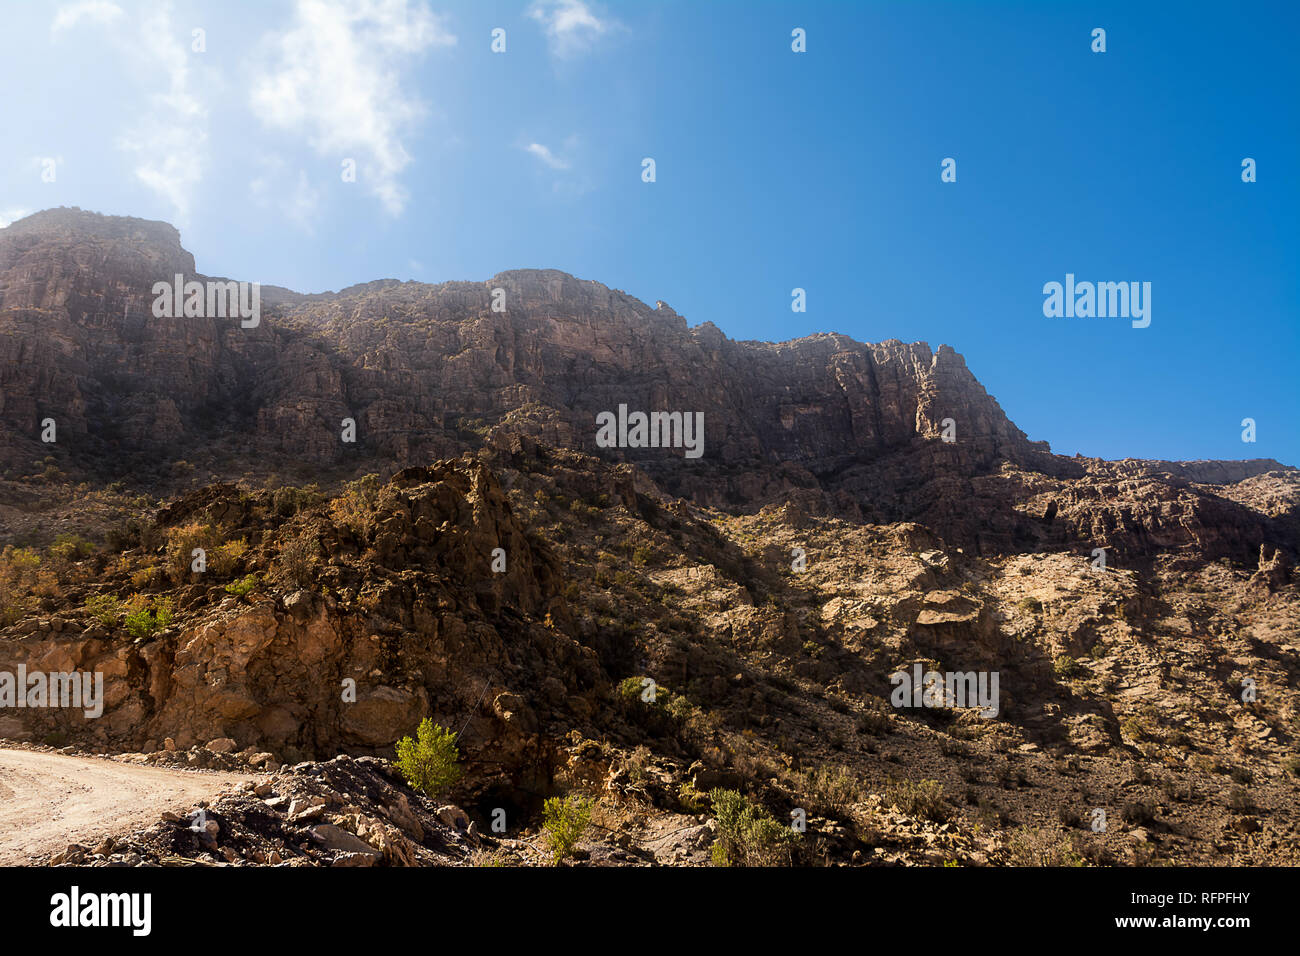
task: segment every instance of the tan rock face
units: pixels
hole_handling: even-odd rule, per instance
[[[104,715],[93,720],[68,710],[17,710],[8,735],[37,741],[66,735],[95,749],[140,750],[147,741],[170,740],[180,750],[206,745],[213,752],[254,749],[290,761],[339,750],[385,754],[427,716],[466,729],[473,746],[490,746],[495,765],[526,775],[539,759],[538,736],[547,723],[591,717],[606,681],[593,653],[563,629],[571,626],[556,558],[523,530],[491,469],[469,458],[401,471],[382,489],[362,529],[334,522],[326,505],[316,510],[309,526],[331,558],[311,588],[255,593],[244,599],[221,594],[157,635],[137,640],[90,637],[96,626],[39,620],[0,643],[0,671],[97,672],[104,680]],[[261,526],[270,497],[253,499],[228,486],[216,486],[176,502],[158,517],[164,526],[214,520],[241,536],[261,542],[263,561],[278,555],[277,532]]]

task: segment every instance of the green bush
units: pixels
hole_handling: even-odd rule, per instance
[[[425,718],[418,727],[416,738],[404,737],[396,745],[397,758],[395,766],[411,786],[432,798],[438,797],[458,781],[464,772],[458,765],[459,753],[455,744],[456,734]]]
[[[49,549],[51,554],[57,559],[68,563],[79,560],[93,553],[96,547],[93,543],[74,534],[67,533],[59,535]]]
[[[644,685],[645,678],[638,676],[632,676],[621,681],[618,686],[618,693],[625,700],[629,702],[635,702],[640,700],[641,696],[646,689]]]
[[[767,866],[790,865],[793,861],[793,850],[799,838],[798,834],[774,819],[771,815],[736,791],[716,788],[709,794],[718,824],[718,836],[711,850],[712,860],[715,866]]]
[[[33,609],[36,603],[35,591],[42,576],[49,576],[50,572],[41,570],[41,557],[32,549],[6,546],[0,554],[0,626],[11,624]]]
[[[1082,669],[1079,663],[1073,657],[1063,654],[1057,657],[1054,662],[1054,672],[1058,678],[1069,679],[1079,674]]]
[[[138,595],[127,604],[129,611],[125,619],[125,626],[132,637],[137,638],[149,637],[165,628],[172,620],[171,604],[169,598],[160,598],[154,601],[151,609],[143,596]]]
[[[571,855],[590,822],[591,812],[591,801],[576,795],[571,795],[565,798],[553,797],[546,800],[543,806],[543,828],[548,845],[552,851],[554,864],[558,865]]]
[[[102,625],[113,625],[122,608],[122,603],[115,595],[105,594],[96,594],[87,598],[85,602],[85,610]]]
[[[257,586],[258,582],[256,575],[250,574],[242,578],[225,585],[224,590],[238,597],[243,597],[250,593]]]

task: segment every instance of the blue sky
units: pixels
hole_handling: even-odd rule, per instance
[[[202,271],[319,292],[377,278],[482,280],[508,268],[553,267],[671,305],[693,324],[711,320],[735,339],[785,339],[820,331],[952,345],[1021,429],[1064,454],[1182,459],[1270,457],[1300,465],[1295,359],[1300,356],[1300,280],[1296,4],[751,2],[651,0],[291,0],[255,3],[74,0],[44,4],[3,1],[7,43],[0,65],[0,222],[58,204],[174,222]],[[1151,326],[1135,330],[1125,318],[1044,318],[1042,286],[1069,273],[1081,280],[1152,282]],[[807,312],[790,311],[792,288],[807,290]],[[957,160],[957,182],[940,182],[940,162]],[[1257,183],[1241,182],[1244,157],[1257,160]],[[791,51],[793,28],[806,30],[807,53]],[[1257,442],[1240,440],[1245,417],[1257,421]],[[491,52],[493,29],[505,29],[505,53]],[[642,182],[643,158],[655,159],[656,182]],[[1106,29],[1106,52],[1091,51],[1096,27]],[[356,160],[357,181],[343,182],[343,160]]]

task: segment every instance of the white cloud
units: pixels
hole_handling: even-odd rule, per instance
[[[165,79],[165,91],[149,95],[150,109],[144,112],[139,123],[121,138],[120,145],[137,156],[136,177],[171,203],[182,220],[188,216],[192,192],[202,180],[207,140],[207,113],[202,103],[190,88],[190,59],[188,39],[178,39],[172,23],[170,3],[160,3],[141,22],[139,51],[146,65]]]
[[[106,32],[120,55],[135,72],[144,91],[142,102],[124,104],[124,112],[140,118],[119,136],[116,146],[135,157],[134,173],[137,179],[172,205],[180,221],[187,219],[194,191],[201,181],[207,159],[207,109],[192,88],[189,36],[174,27],[170,0],[158,0],[148,4],[135,32],[127,30],[122,9],[104,0],[88,0],[58,9],[52,28],[55,34],[87,22],[110,28]]]
[[[297,0],[294,20],[288,32],[265,38],[271,49],[272,66],[254,78],[250,94],[253,111],[265,125],[305,135],[316,152],[340,161],[350,158],[358,160],[358,182],[378,197],[389,214],[400,214],[408,196],[398,177],[412,159],[402,142],[403,131],[424,113],[421,103],[403,85],[399,70],[428,48],[457,42],[423,0]]]
[[[535,0],[528,11],[528,16],[542,24],[552,53],[561,58],[567,58],[589,51],[599,38],[623,29],[620,23],[608,16],[598,15],[591,5],[583,0]]]
[[[82,0],[82,2],[66,4],[56,11],[51,30],[56,34],[74,27],[83,22],[106,24],[124,16],[121,8],[107,0]]]
[[[526,147],[527,152],[535,156],[545,164],[551,168],[557,170],[566,170],[570,168],[570,163],[554,155],[550,149],[544,145],[536,143],[532,143]]]
[[[16,208],[0,209],[0,228],[4,228],[8,226],[13,222],[23,218],[31,214],[31,210]]]
[[[256,159],[262,169],[258,176],[249,182],[249,191],[253,202],[258,208],[271,211],[296,225],[308,234],[314,233],[314,226],[321,199],[320,190],[313,186],[305,171],[299,169],[294,186],[289,186],[288,164],[278,156],[264,153]]]
[[[518,140],[516,147],[536,158],[538,165],[536,176],[540,182],[549,183],[551,193],[557,197],[572,198],[579,197],[591,191],[593,184],[587,171],[580,138],[576,133],[567,137],[554,149],[542,143],[525,139]]]

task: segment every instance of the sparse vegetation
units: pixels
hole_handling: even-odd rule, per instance
[[[122,603],[115,595],[107,594],[96,594],[88,597],[85,602],[85,608],[88,614],[100,623],[107,626],[115,624],[118,616],[122,609]]]
[[[312,583],[314,573],[319,563],[320,544],[316,535],[310,531],[304,530],[287,538],[282,544],[278,555],[280,568],[279,577],[286,585],[296,588],[306,587]]]
[[[397,758],[394,765],[411,786],[433,798],[440,797],[461,778],[463,772],[459,764],[459,753],[455,740],[457,735],[424,717],[414,739],[409,736],[404,737],[396,743]]]
[[[765,810],[734,790],[716,789],[709,794],[719,828],[717,838],[711,849],[711,857],[715,866],[733,866],[756,867],[791,865],[799,835],[777,821]]]
[[[546,800],[543,805],[543,832],[556,866],[572,855],[590,822],[592,809],[590,801],[578,795],[572,794],[564,798],[553,797]]]
[[[378,503],[381,485],[377,474],[368,474],[357,480],[348,483],[342,494],[330,501],[330,512],[336,522],[363,536],[368,536],[373,527],[375,507]]]
[[[238,597],[245,597],[255,589],[259,583],[256,575],[250,574],[228,584],[223,588],[229,593]]]
[[[917,781],[905,781],[892,783],[884,792],[884,802],[891,804],[907,815],[940,823],[944,822],[950,817],[951,809],[944,795],[944,786],[934,779],[924,779]]]
[[[168,597],[151,598],[138,593],[133,595],[124,602],[126,613],[124,624],[129,634],[134,638],[147,638],[166,628],[171,623],[172,617],[171,601]]]
[[[1057,657],[1054,662],[1054,672],[1058,678],[1065,679],[1071,679],[1080,675],[1084,671],[1079,662],[1069,655],[1062,654]]]
[[[1007,847],[1012,865],[1026,867],[1079,867],[1085,865],[1084,857],[1078,852],[1071,837],[1059,835],[1045,828],[1030,828],[1022,827],[1015,830],[1008,841]]]

